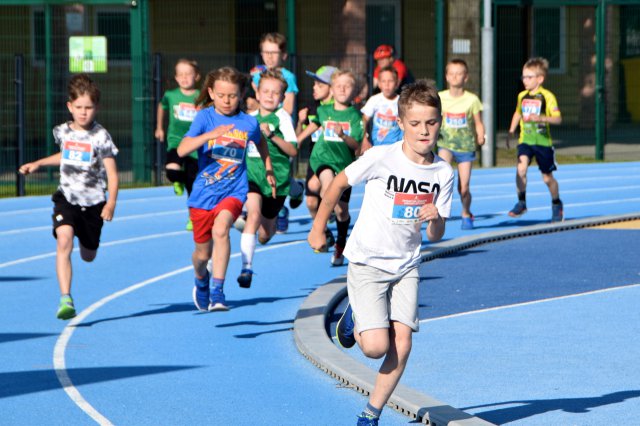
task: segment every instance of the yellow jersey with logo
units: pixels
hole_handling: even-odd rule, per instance
[[[555,95],[541,86],[535,92],[531,93],[526,90],[519,93],[517,102],[516,113],[521,114],[519,143],[524,143],[530,145],[534,145],[552,147],[552,141],[549,124],[536,122],[528,121],[528,117],[533,114],[550,117],[559,117],[561,115]]]

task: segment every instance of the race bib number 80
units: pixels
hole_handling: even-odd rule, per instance
[[[419,223],[419,212],[421,207],[426,204],[433,203],[434,194],[432,193],[408,194],[404,193],[395,193],[391,218],[391,224],[404,224]]]

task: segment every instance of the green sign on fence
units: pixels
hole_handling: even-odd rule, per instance
[[[83,72],[94,73],[107,73],[107,39],[103,36],[71,36],[69,39],[69,70],[73,73]]]

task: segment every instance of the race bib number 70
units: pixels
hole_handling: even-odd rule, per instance
[[[395,193],[391,218],[391,224],[405,224],[418,223],[420,219],[418,219],[420,208],[426,204],[433,203],[434,194],[432,193],[408,194],[406,193]]]

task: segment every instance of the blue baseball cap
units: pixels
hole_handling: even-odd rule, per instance
[[[338,70],[338,68],[331,66],[322,66],[314,73],[307,70],[305,73],[314,79],[322,83],[330,85],[331,83],[331,77],[334,72]]]

